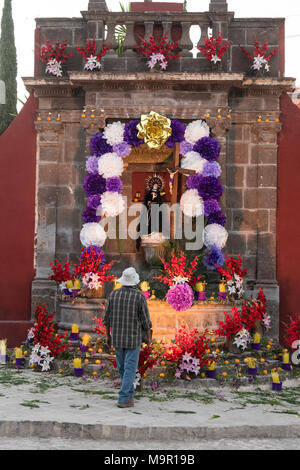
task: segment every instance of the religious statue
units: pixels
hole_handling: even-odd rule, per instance
[[[147,178],[146,183],[146,190],[143,203],[146,213],[142,214],[144,217],[146,214],[146,220],[143,220],[143,224],[140,223],[137,228],[138,232],[141,232],[136,244],[138,250],[141,243],[141,237],[146,236],[153,234],[157,236],[162,233],[162,215],[161,211],[157,217],[152,218],[153,212],[152,212],[155,208],[159,209],[164,202],[164,181],[162,177],[156,174]]]

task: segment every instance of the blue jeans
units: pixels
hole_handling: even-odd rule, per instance
[[[134,386],[133,384],[136,377],[136,373],[138,365],[140,349],[142,347],[139,346],[135,349],[127,349],[117,348],[115,349],[116,355],[116,359],[118,370],[122,380],[122,384],[121,388],[119,392],[119,403],[123,403],[127,401],[134,396]]]

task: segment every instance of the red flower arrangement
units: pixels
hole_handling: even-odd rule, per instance
[[[242,51],[253,63],[251,67],[253,70],[260,71],[260,70],[268,72],[270,71],[269,60],[279,52],[277,48],[273,49],[267,56],[267,51],[269,44],[268,42],[263,43],[263,44],[256,40],[253,45],[254,49],[254,53],[252,55],[244,46],[240,46]]]
[[[95,39],[91,40],[89,39],[86,43],[86,47],[80,46],[77,47],[77,50],[80,54],[85,60],[85,64],[84,69],[89,70],[93,70],[97,68],[100,69],[101,67],[101,60],[106,54],[110,48],[110,47],[105,45],[97,55],[96,50],[96,43]]]
[[[219,32],[219,36],[215,38],[216,37],[211,36],[205,40],[205,45],[197,48],[203,53],[207,60],[215,64],[218,62],[221,62],[223,55],[225,54],[229,47],[230,43],[230,41],[224,41],[222,36]]]
[[[300,316],[299,314],[295,314],[291,316],[290,316],[288,325],[284,323],[284,325],[286,329],[286,333],[284,339],[288,347],[295,349],[295,350],[299,348],[297,343],[300,339]]]
[[[163,283],[171,287],[176,283],[176,278],[186,279],[186,283],[193,286],[198,279],[199,278],[194,276],[194,273],[199,262],[199,256],[197,256],[191,261],[189,267],[187,264],[187,258],[183,251],[181,251],[180,256],[176,256],[172,251],[171,257],[171,261],[167,262],[162,257],[161,261],[163,265],[163,273],[159,276],[155,276],[154,279],[158,279]]]
[[[221,276],[227,280],[231,280],[234,276],[235,274],[242,278],[246,277],[246,271],[243,266],[243,260],[240,254],[239,254],[237,258],[237,259],[228,255],[226,255],[226,259],[223,267],[217,267],[218,272],[222,275]]]
[[[109,271],[113,265],[113,262],[109,263],[105,263],[104,258],[104,253],[102,249],[98,250],[92,246],[91,246],[86,249],[82,250],[81,256],[78,264],[74,264],[74,273],[75,277],[83,276],[88,273],[97,273],[99,278],[103,282],[114,282],[115,277],[106,273]]]
[[[66,333],[62,335],[56,333],[57,329],[56,325],[53,321],[54,316],[55,312],[51,314],[47,312],[47,306],[40,304],[36,306],[35,315],[35,322],[33,327],[34,331],[34,344],[40,344],[40,346],[48,347],[51,352],[51,356],[55,357],[66,350],[70,345],[66,342],[64,343],[61,341],[66,339],[67,335]]]
[[[266,313],[266,299],[264,293],[262,289],[260,289],[257,298],[250,301],[244,300],[240,312],[236,306],[232,307],[232,316],[224,312],[225,317],[225,321],[218,321],[219,328],[214,332],[220,336],[224,336],[230,338],[237,334],[240,330],[245,329],[250,332],[254,330],[257,321],[263,321],[264,317]]]
[[[65,282],[69,280],[73,280],[75,275],[71,273],[70,268],[72,266],[69,262],[65,262],[64,265],[56,259],[56,263],[54,266],[51,262],[50,264],[51,268],[53,274],[49,277],[50,280],[54,280],[55,281],[59,284]]]
[[[73,53],[66,54],[67,43],[60,44],[60,42],[56,41],[55,45],[52,45],[48,39],[45,44],[41,49],[39,56],[41,60],[47,64],[46,72],[57,77],[62,77],[62,71],[61,64],[66,62],[70,58],[73,56]]]
[[[150,346],[145,345],[147,346],[142,347],[139,357],[138,368],[139,373],[143,378],[147,370],[151,370],[158,362],[158,358],[153,354],[153,348]]]
[[[104,337],[106,334],[106,329],[104,324],[102,318],[93,317],[92,320],[92,321],[96,322],[97,325],[96,326],[92,326],[92,330],[96,332],[99,336]],[[103,305],[103,310],[105,309]]]
[[[136,45],[135,47],[138,53],[150,59],[147,63],[151,69],[155,67],[157,63],[163,71],[165,70],[170,60],[178,60],[182,56],[176,52],[178,49],[178,45],[177,41],[173,42],[168,42],[168,36],[166,33],[158,42],[152,35],[147,42],[145,39],[140,45]]]
[[[206,331],[201,335],[196,328],[192,329],[188,329],[187,325],[181,325],[181,327],[176,331],[174,343],[169,344],[163,355],[165,359],[171,362],[176,363],[182,359],[185,354],[190,354],[194,358],[200,359],[200,366],[201,368],[208,365],[210,359],[208,355],[209,347],[209,341],[206,335]]]

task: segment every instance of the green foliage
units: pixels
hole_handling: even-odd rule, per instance
[[[125,40],[127,31],[127,29],[125,25],[118,25],[115,30],[115,36],[118,44],[117,53],[120,57],[123,54],[124,50],[123,44]],[[126,5],[121,2],[119,2],[119,6],[120,6],[122,12],[128,12],[131,10],[130,6],[130,2]]]
[[[7,129],[17,114],[17,62],[14,32],[14,25],[12,15],[12,0],[5,0],[3,10],[1,25],[0,52],[0,80],[5,81],[6,91],[6,104],[0,105],[0,135]]]

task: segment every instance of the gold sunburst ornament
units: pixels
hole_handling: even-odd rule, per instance
[[[142,115],[140,123],[137,125],[138,133],[138,138],[143,139],[146,144],[151,148],[156,149],[160,149],[165,143],[172,134],[171,121],[170,119],[155,112],[151,111],[149,115]]]

